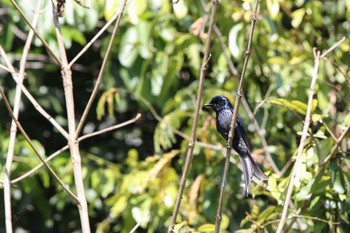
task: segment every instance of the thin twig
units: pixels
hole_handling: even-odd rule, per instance
[[[337,47],[342,43],[344,42],[346,38],[345,37],[345,36],[337,42],[329,48],[329,49],[322,53],[322,56],[321,54],[320,58],[324,58]]]
[[[27,134],[23,128],[20,123],[16,118],[14,114],[6,97],[1,88],[0,89],[0,93],[3,98],[4,101],[8,111],[10,114],[12,119],[15,123],[17,127],[21,132],[30,146],[33,150],[34,152],[40,160],[45,166],[51,174],[57,181],[66,192],[78,203],[79,203],[79,201],[75,194],[70,191],[63,182],[48,164],[47,164],[38,151],[35,147],[32,141]]]
[[[80,142],[91,137],[93,137],[110,131],[118,129],[130,124],[134,123],[141,118],[141,114],[138,113],[135,117],[129,120],[116,125],[105,128],[98,131],[81,136],[78,140]],[[20,181],[33,174],[44,165],[41,162],[39,165],[17,178],[12,180],[10,184],[14,184]],[[45,159],[45,162],[47,162],[54,158],[69,148],[68,144],[55,152]]]
[[[7,56],[1,45],[0,46],[0,54],[3,58],[13,78],[16,83],[21,89],[22,91],[35,108],[38,112],[48,120],[67,140],[68,138],[68,134],[66,130],[62,128],[62,126],[51,116],[47,113],[35,99],[30,93],[27,89],[20,81],[18,75]]]
[[[123,11],[120,11],[113,15],[112,17],[100,30],[85,46],[74,58],[70,61],[68,66],[69,66],[71,69],[73,64],[74,65],[77,60],[90,48],[93,44],[108,28],[119,16]]]
[[[281,177],[281,172],[276,165],[273,159],[272,160],[272,156],[270,153],[268,145],[266,140],[259,125],[250,109],[248,104],[245,98],[243,96],[242,101],[242,103],[249,117],[253,122],[253,127],[254,125],[255,130],[258,135],[260,139],[266,155],[268,161],[274,172],[275,173],[280,177]]]
[[[291,200],[291,196],[293,191],[294,185],[299,179],[299,168],[301,164],[302,157],[302,153],[304,148],[304,144],[306,139],[308,130],[310,123],[312,104],[314,91],[314,87],[316,83],[318,75],[318,71],[320,59],[324,57],[342,43],[345,39],[343,38],[337,42],[331,47],[333,49],[329,49],[321,55],[320,52],[315,49],[313,51],[315,58],[315,62],[314,67],[309,93],[307,110],[305,118],[303,130],[299,145],[298,152],[292,174],[290,178],[289,184],[284,204],[282,215],[276,233],[281,233],[285,224],[287,217],[288,207]]]
[[[208,60],[212,34],[215,21],[216,10],[219,3],[217,0],[213,0],[212,3],[213,5],[211,11],[209,26],[208,30],[208,34],[205,46],[204,54],[201,67],[199,82],[194,115],[193,118],[192,132],[189,140],[187,153],[186,156],[186,160],[184,168],[181,179],[178,193],[175,204],[174,209],[168,230],[168,233],[170,233],[173,231],[178,213],[182,197],[186,182],[186,180],[193,157],[193,152],[195,144],[196,134],[197,125],[199,112],[201,108],[201,101],[203,86],[204,81],[206,72],[205,66]]]
[[[13,120],[11,122],[10,139],[7,152],[5,169],[4,174],[4,198],[5,218],[6,232],[12,233],[13,229],[12,224],[11,194],[10,177],[12,164],[13,160],[15,143],[16,143],[17,127],[15,119],[17,119],[19,115],[19,111],[20,107],[22,93],[21,89],[19,85],[17,85],[16,88],[14,104],[14,112],[10,112],[13,116]],[[29,30],[28,37],[27,37],[20,63],[20,71],[18,76],[18,80],[21,85],[25,77],[25,66],[30,48],[34,35],[33,30]],[[42,1],[38,1],[36,7],[36,12],[33,18],[33,26],[36,27],[39,19],[40,14],[38,13],[40,8],[42,4]],[[2,56],[5,55],[4,58],[6,63],[11,64],[2,48],[0,47]],[[0,89],[5,103],[8,108],[11,109],[6,98],[1,89]]]
[[[122,5],[120,11],[115,15],[118,15],[118,17],[115,24],[111,38],[109,42],[108,47],[101,66],[98,77],[94,86],[94,88],[80,120],[78,126],[76,130],[76,136],[78,137],[82,129],[88,114],[95,99],[100,86],[105,68],[112,48],[115,37],[116,34],[119,28],[120,23],[126,4],[127,0],[123,0]]]
[[[339,137],[336,141],[335,139],[335,144],[332,149],[330,153],[320,164],[320,166],[323,166],[329,162],[331,158],[332,158],[336,155],[339,150],[338,149],[341,143],[347,134],[348,133],[350,132],[350,125],[347,126],[347,127]]]
[[[32,25],[23,12],[16,2],[13,0],[11,0],[12,3],[17,10],[23,18],[28,26],[31,28],[37,37],[43,44],[45,48],[46,48],[48,52],[57,63],[57,64],[61,65],[61,61],[59,59],[51,49],[44,39],[40,36],[36,30],[34,25]],[[36,11],[39,12],[39,10]]]
[[[129,233],[133,233],[136,232],[136,231],[142,223],[143,222],[148,218],[150,217],[150,214],[148,214],[144,216],[143,217],[140,221],[136,223],[134,227],[131,229]]]
[[[252,40],[256,21],[258,8],[259,4],[259,0],[256,0],[252,18],[250,32],[247,45],[246,54],[238,87],[237,96],[235,100],[234,109],[232,118],[230,126],[230,130],[228,135],[226,156],[224,169],[222,177],[222,181],[217,212],[216,216],[215,227],[215,233],[220,233],[220,228],[222,216],[222,207],[223,203],[224,189],[226,181],[229,168],[229,164],[231,152],[231,147],[234,135],[234,130],[238,113],[239,105],[240,100],[242,96],[242,88],[248,62],[250,57]]]
[[[314,91],[314,87],[316,83],[319,64],[320,58],[320,52],[316,50],[315,62],[313,74],[309,92],[307,112],[306,113],[303,130],[299,145],[298,152],[296,159],[296,160],[293,171],[291,176],[284,204],[281,220],[278,226],[277,233],[281,233],[285,224],[288,209],[295,182],[297,182],[299,177],[299,168],[301,164],[302,157],[302,153],[304,148],[304,144],[306,139],[308,130],[310,123],[311,112],[313,96]]]
[[[1,68],[6,71],[10,73],[10,70],[6,67],[4,65],[0,64],[0,68]]]

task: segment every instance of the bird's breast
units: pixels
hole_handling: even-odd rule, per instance
[[[230,127],[232,116],[232,112],[229,110],[223,110],[217,113],[217,128],[218,130],[222,135],[225,139],[227,139]]]

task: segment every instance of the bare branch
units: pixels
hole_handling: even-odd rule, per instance
[[[345,41],[345,36],[337,42],[326,51],[321,54],[320,58],[324,58],[337,47],[342,43]]]
[[[108,28],[119,16],[122,12],[123,11],[120,11],[113,15],[113,16],[102,28],[85,46],[70,62],[68,66],[69,66],[70,69],[80,57],[90,48],[93,44]]]
[[[306,114],[304,124],[303,130],[299,145],[298,152],[296,159],[296,160],[292,174],[290,180],[284,204],[284,206],[281,219],[278,226],[277,233],[281,233],[285,224],[288,209],[295,182],[299,181],[299,168],[301,164],[302,157],[302,153],[304,148],[304,144],[307,136],[307,133],[310,123],[311,112],[313,96],[314,91],[314,87],[316,83],[319,64],[320,58],[320,52],[318,51],[317,50],[315,54],[314,52],[315,58],[315,62],[313,74],[309,92],[308,105]]]
[[[141,118],[141,114],[137,114],[135,117],[129,120],[124,122],[107,128],[88,134],[82,136],[77,140],[80,142],[88,138],[95,136],[114,130],[118,129],[130,124],[134,123]],[[41,163],[34,168],[27,172],[21,176],[11,181],[11,184],[14,184],[20,181],[33,174],[44,165]],[[49,161],[61,153],[69,148],[68,144],[55,152],[45,159],[45,163]]]
[[[10,139],[7,152],[5,169],[4,174],[4,196],[5,218],[6,232],[12,233],[12,220],[11,194],[10,177],[14,151],[16,141],[17,129],[16,119],[18,118],[19,114],[20,103],[21,99],[22,93],[20,86],[23,82],[24,78],[25,66],[28,55],[29,50],[34,36],[33,30],[30,30],[25,44],[20,64],[20,71],[18,79],[20,85],[17,84],[16,89],[14,104],[14,112],[11,111],[13,118],[11,125]],[[39,19],[39,10],[43,1],[39,0],[36,6],[36,12],[33,18],[33,25],[35,28]],[[1,54],[4,58],[6,64],[7,63],[10,69],[10,63],[4,51],[0,45]],[[8,108],[11,109],[6,97],[0,89],[2,95],[5,103]]]
[[[299,145],[298,152],[292,174],[290,180],[286,196],[281,219],[278,226],[277,233],[281,233],[285,224],[287,217],[288,207],[291,200],[291,197],[295,183],[299,181],[299,168],[301,164],[302,157],[302,153],[304,148],[304,144],[306,139],[308,130],[310,123],[312,104],[314,89],[318,76],[318,71],[320,59],[324,57],[336,47],[346,39],[342,38],[341,40],[336,43],[329,49],[321,55],[319,51],[314,48],[313,52],[315,57],[315,61],[313,73],[309,91],[308,102],[307,110],[305,118],[303,130]],[[333,147],[332,153],[338,147]],[[342,136],[346,134],[347,131],[345,131]],[[326,156],[329,158],[332,156]],[[335,144],[338,145],[338,143]]]
[[[12,119],[15,123],[17,127],[21,132],[34,152],[40,160],[46,167],[51,174],[57,181],[61,186],[75,201],[79,203],[79,201],[77,197],[69,190],[63,182],[53,170],[46,162],[42,157],[38,151],[35,147],[31,140],[23,128],[20,123],[16,118],[14,114],[6,97],[1,88],[0,89],[0,93],[4,100],[4,101],[9,113],[10,113]]]
[[[350,125],[347,126],[347,127],[339,137],[336,141],[335,139],[335,144],[332,149],[330,153],[320,164],[320,166],[323,166],[329,162],[331,158],[332,158],[336,155],[339,150],[340,149],[338,149],[341,143],[345,137],[350,131]]]
[[[84,187],[83,180],[81,163],[81,159],[79,147],[79,143],[76,138],[75,127],[75,111],[73,90],[72,77],[72,73],[70,68],[68,65],[68,61],[62,35],[60,30],[60,26],[57,14],[56,7],[53,0],[52,1],[53,15],[53,19],[55,27],[56,36],[61,58],[61,71],[63,83],[67,115],[68,125],[68,130],[69,134],[68,141],[73,168],[75,185],[78,199],[78,208],[80,217],[81,229],[82,233],[91,233],[90,226],[89,217],[87,204]]]
[[[94,101],[101,83],[104,71],[111,51],[116,34],[119,28],[120,23],[126,4],[127,0],[123,1],[120,11],[115,15],[118,15],[113,31],[111,38],[109,42],[107,50],[102,63],[96,83],[95,83],[93,91],[85,108],[81,119],[76,130],[76,135],[79,136],[80,132],[81,131],[86,119],[89,112]]]
[[[17,73],[8,58],[6,54],[1,45],[0,46],[0,53],[1,55],[4,59],[7,66],[11,73],[14,80],[19,87],[38,112],[46,118],[65,138],[68,138],[68,134],[65,129],[62,128],[58,122],[45,111],[30,93],[27,89],[20,81]]]
[[[186,156],[186,160],[184,168],[181,179],[178,193],[175,204],[174,209],[168,230],[168,233],[172,232],[174,228],[182,197],[186,182],[186,180],[193,157],[193,150],[195,145],[196,133],[198,118],[199,112],[201,108],[201,100],[204,80],[206,71],[205,66],[207,63],[209,56],[209,51],[211,40],[213,30],[215,22],[215,18],[217,6],[219,5],[219,1],[213,0],[212,2],[213,6],[212,6],[209,25],[208,34],[205,47],[204,54],[201,67],[199,83],[194,115],[193,118],[192,132],[189,140],[187,153]]]
[[[30,27],[38,38],[43,44],[45,48],[46,48],[48,52],[57,63],[57,64],[61,65],[61,61],[59,59],[54,53],[46,42],[38,33],[35,28],[30,22],[25,15],[21,9],[18,5],[14,0],[11,0],[12,3],[17,10],[23,18],[28,26]],[[39,11],[40,10],[36,11],[39,12]]]

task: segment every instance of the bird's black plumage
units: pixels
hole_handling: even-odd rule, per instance
[[[242,165],[243,172],[246,186],[245,192],[245,196],[248,196],[250,184],[254,174],[258,178],[263,180],[267,180],[268,178],[259,168],[256,163],[251,156],[250,149],[246,134],[244,128],[243,121],[238,115],[237,118],[236,123],[232,145],[233,149],[237,152],[240,158]],[[230,102],[226,97],[222,96],[215,96],[209,103],[204,105],[205,107],[209,107],[213,109],[216,113],[216,126],[219,133],[227,140],[230,128],[233,112],[233,108]]]

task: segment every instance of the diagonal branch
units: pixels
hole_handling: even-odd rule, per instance
[[[196,135],[196,131],[198,119],[199,112],[201,108],[201,101],[204,79],[205,79],[206,67],[208,61],[209,55],[209,49],[210,47],[212,34],[215,22],[216,9],[219,4],[219,0],[212,0],[213,5],[211,11],[209,26],[207,39],[206,41],[204,53],[200,74],[198,90],[196,101],[195,110],[193,118],[192,132],[189,140],[188,147],[185,164],[181,179],[178,193],[175,204],[174,209],[167,233],[171,233],[173,231],[178,213],[182,197],[186,182],[186,180],[193,157],[193,152],[195,144]]]
[[[90,48],[93,44],[108,28],[123,12],[124,11],[120,11],[113,15],[113,16],[100,30],[85,46],[74,58],[70,61],[68,66],[71,68],[80,57]]]
[[[261,131],[261,129],[256,120],[247,102],[243,95],[242,102],[244,107],[249,117],[253,123],[255,130],[257,133],[260,139],[266,155],[268,161],[275,173],[281,176],[281,173],[275,163],[269,151],[268,145],[266,140],[264,136]],[[225,43],[224,42],[223,37],[219,29],[215,23],[214,28],[214,32],[215,32],[217,36],[223,53],[228,64],[229,69],[232,75],[238,77],[239,73],[232,62],[228,53],[228,49]],[[201,4],[203,9],[207,12],[204,1],[202,0],[201,0]]]
[[[221,189],[219,198],[219,202],[217,212],[215,226],[215,233],[220,233],[220,228],[222,216],[222,210],[224,190],[225,185],[229,168],[230,158],[232,148],[231,147],[234,135],[234,130],[238,113],[239,105],[240,100],[242,96],[242,92],[243,80],[244,80],[247,66],[250,56],[251,47],[254,30],[257,14],[259,4],[259,0],[256,0],[252,18],[250,31],[247,48],[246,50],[246,54],[238,87],[237,95],[234,106],[234,110],[230,126],[230,130],[228,135],[226,156],[224,169],[222,179]]]
[[[34,25],[32,25],[23,12],[19,6],[16,2],[17,1],[11,0],[12,3],[17,10],[23,18],[28,26],[30,27],[38,38],[43,44],[44,46],[47,50],[49,54],[50,54],[57,64],[61,65],[61,61],[59,59],[51,49],[44,39],[40,36],[36,30]],[[39,11],[38,9],[37,11]]]
[[[17,129],[15,120],[12,120],[11,125],[10,134],[10,138],[6,158],[6,163],[4,173],[4,200],[5,218],[6,232],[11,233],[13,232],[12,225],[11,195],[10,176],[14,153],[14,149],[16,141]],[[22,94],[22,91],[20,87],[25,77],[25,66],[30,48],[34,35],[33,30],[30,30],[27,37],[20,63],[20,72],[18,76],[19,86],[17,83],[15,95],[13,118],[14,119],[18,118]],[[40,8],[42,4],[42,1],[38,1],[36,8],[36,12],[33,18],[33,22],[34,28],[37,24],[39,19],[40,14],[38,13]],[[12,66],[7,57],[1,46],[0,45],[1,54],[4,58],[6,63],[10,64]],[[4,100],[6,104],[5,94],[3,95]]]
[[[40,105],[30,93],[26,87],[22,84],[17,73],[11,63],[1,45],[0,46],[0,54],[4,59],[7,66],[11,73],[14,80],[21,90],[32,104],[38,112],[48,120],[65,138],[68,138],[68,134],[65,129],[63,129],[59,123],[43,109]]]
[[[81,131],[86,120],[88,114],[94,101],[101,83],[104,71],[111,51],[116,34],[119,28],[120,23],[127,1],[128,0],[124,0],[121,7],[120,11],[115,15],[117,15],[117,19],[115,24],[111,38],[109,42],[107,50],[102,63],[96,83],[95,83],[93,91],[90,97],[81,119],[76,130],[76,135],[79,136],[80,132]]]
[[[314,50],[315,63],[309,92],[307,110],[305,118],[303,130],[299,145],[298,152],[292,174],[290,178],[289,184],[285,200],[282,214],[281,219],[278,226],[277,233],[281,233],[285,224],[287,217],[288,208],[291,198],[295,182],[297,182],[299,178],[299,168],[301,163],[302,157],[302,153],[304,148],[304,144],[307,136],[307,132],[310,124],[311,113],[314,90],[318,75],[318,71],[320,59],[324,57],[341,43],[345,40],[344,37],[336,43],[329,49],[321,55],[320,52],[315,49]]]
[[[0,89],[0,93],[3,98],[4,101],[8,111],[10,114],[12,119],[15,123],[17,127],[25,138],[34,152],[38,157],[43,164],[48,170],[51,174],[58,182],[61,186],[75,201],[79,203],[79,201],[77,197],[69,190],[63,182],[53,170],[46,162],[35,147],[31,140],[23,128],[20,123],[16,118],[14,114],[6,97],[1,88]]]
[[[141,114],[137,114],[135,117],[129,120],[113,126],[88,134],[82,136],[77,140],[80,142],[91,137],[93,137],[110,131],[118,129],[130,124],[134,123],[140,119],[141,118]],[[10,184],[14,184],[20,181],[33,174],[45,164],[41,163],[39,165],[17,178],[12,180]],[[54,158],[61,153],[69,148],[68,144],[55,152],[45,159],[45,162],[47,162]]]

